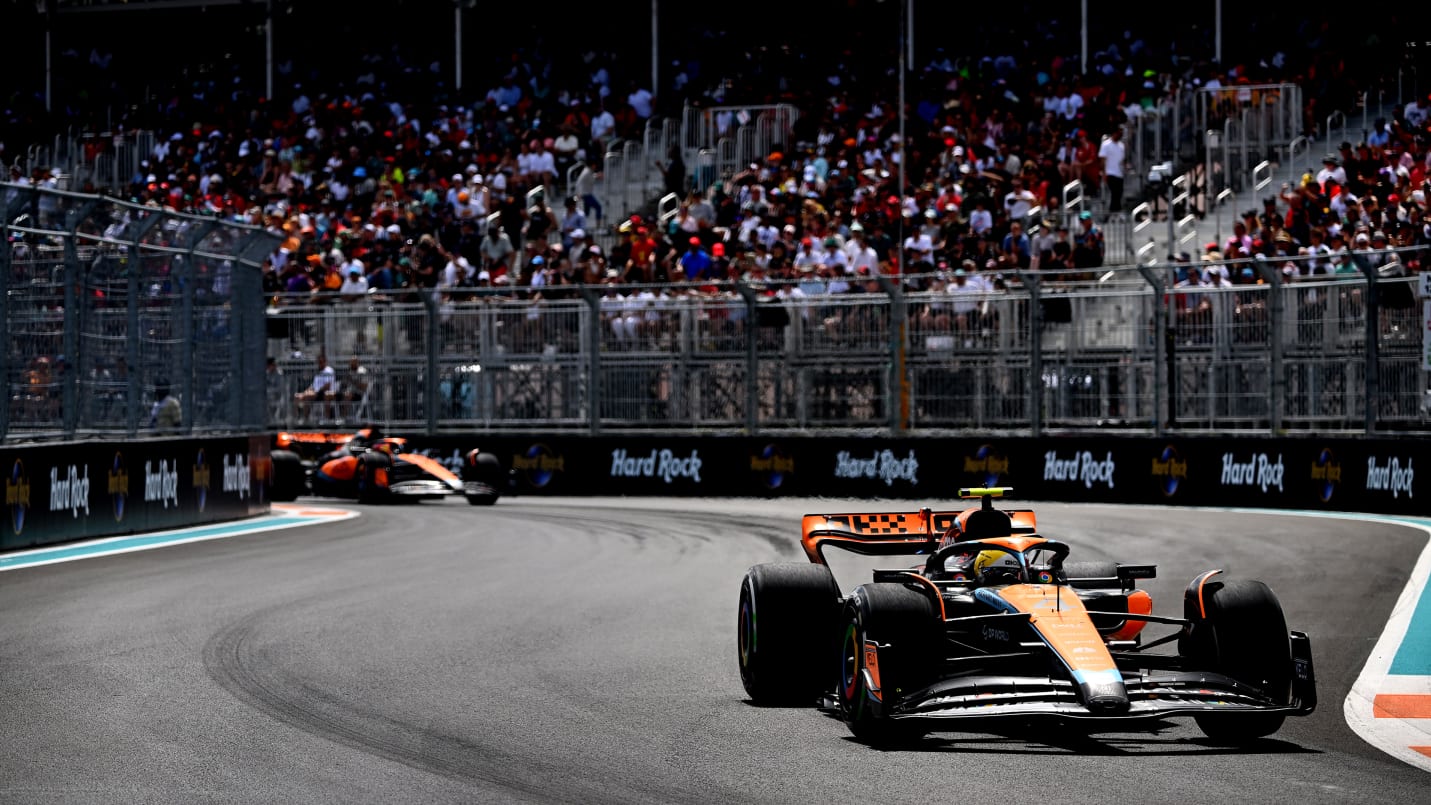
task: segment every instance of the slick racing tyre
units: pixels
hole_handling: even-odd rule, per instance
[[[1205,618],[1193,597],[1186,600],[1187,616],[1193,621],[1190,633],[1180,641],[1179,652],[1194,661],[1196,667],[1220,673],[1255,689],[1277,704],[1291,703],[1294,667],[1288,630],[1280,601],[1266,584],[1252,580],[1219,580],[1215,578],[1204,583],[1202,603],[1206,610]],[[1276,733],[1286,717],[1279,713],[1239,713],[1224,715],[1197,715],[1194,720],[1209,739],[1224,745],[1241,744]]]
[[[472,450],[467,455],[461,476],[466,500],[471,505],[491,506],[496,503],[500,495],[500,485],[502,478],[502,472],[499,460],[493,454]]]
[[[359,502],[372,503],[383,501],[387,496],[386,486],[379,483],[377,475],[379,470],[388,470],[391,466],[390,456],[377,452],[369,452],[362,455],[357,462],[354,477]]]
[[[305,474],[305,470],[300,457],[294,452],[283,450],[273,450],[270,455],[272,466],[272,486],[270,492],[270,500],[278,502],[287,502],[295,500],[301,495],[307,492]]]
[[[856,738],[874,746],[917,740],[923,731],[891,719],[891,711],[901,698],[928,686],[934,679],[945,641],[943,628],[934,603],[927,595],[898,583],[873,583],[860,586],[845,605],[840,636],[838,694],[842,715]]]
[[[1118,587],[1118,566],[1116,562],[1094,561],[1083,561],[1079,562],[1064,562],[1063,569],[1070,586],[1079,589],[1098,589]]]
[[[743,579],[739,596],[738,657],[741,680],[752,701],[759,705],[813,705],[828,688],[828,665],[834,651],[841,593],[828,567],[820,564],[776,563],[753,566]]]

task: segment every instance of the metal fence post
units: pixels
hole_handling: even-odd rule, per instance
[[[192,433],[196,410],[194,391],[193,335],[196,329],[193,322],[194,314],[193,302],[195,277],[194,250],[192,246],[183,262],[183,267],[180,273],[181,291],[180,338],[181,347],[180,352],[179,380],[180,398],[189,411],[181,418],[181,431],[186,434]],[[234,348],[238,348],[239,339],[235,338]],[[232,315],[238,315],[236,310]]]
[[[890,310],[888,392],[888,412],[891,436],[899,436],[903,434],[909,419],[909,387],[906,370],[906,337],[907,315],[902,284],[882,274],[877,277],[881,288],[889,297]]]
[[[756,435],[758,428],[759,361],[757,347],[756,292],[741,281],[737,281],[736,289],[746,304],[746,406],[745,419],[747,434]]]
[[[126,259],[126,331],[128,336],[126,346],[127,379],[126,402],[126,433],[132,437],[138,432],[141,407],[141,376],[143,369],[140,361],[138,301],[140,286],[137,245],[131,244]],[[184,403],[192,404],[189,400]]]
[[[11,218],[4,202],[0,200],[0,213],[6,213],[0,219],[0,322],[10,322],[8,306],[9,286],[12,270],[11,260],[12,256],[8,224]],[[10,370],[8,358],[11,351],[10,339],[8,333],[0,336],[0,367],[0,392],[4,393],[0,400],[0,441],[4,440],[8,434],[11,393]]]
[[[584,285],[579,288],[583,298],[588,303],[590,310],[590,322],[587,333],[589,357],[588,404],[589,429],[592,436],[600,433],[601,419],[602,386],[601,379],[601,316],[600,305],[601,295],[594,288]]]
[[[1365,369],[1364,373],[1365,393],[1364,430],[1369,435],[1376,431],[1380,389],[1379,378],[1379,330],[1378,267],[1371,264],[1364,252],[1353,252],[1352,262],[1365,276],[1367,283],[1365,299]]]
[[[431,289],[425,289],[420,295],[424,306],[425,322],[425,342],[426,356],[425,379],[423,386],[423,401],[427,435],[432,436],[437,433],[438,393],[439,382],[438,369],[438,356],[441,332],[437,294]]]
[[[1269,307],[1269,342],[1271,353],[1271,373],[1269,395],[1271,433],[1276,436],[1282,432],[1282,421],[1285,397],[1284,348],[1282,337],[1282,324],[1285,302],[1281,271],[1259,255],[1254,264],[1262,280],[1268,285],[1271,296]]]
[[[1159,437],[1163,436],[1165,422],[1170,425],[1176,420],[1167,399],[1173,373],[1168,346],[1172,336],[1172,328],[1167,325],[1167,307],[1164,295],[1165,282],[1159,272],[1167,269],[1154,266],[1139,266],[1138,271],[1152,288],[1154,295],[1154,329],[1155,363],[1153,375],[1154,399],[1154,434]],[[1164,382],[1160,380],[1160,370],[1164,371],[1168,380]]]
[[[78,424],[78,396],[76,386],[78,375],[74,368],[82,363],[78,354],[78,334],[80,329],[78,297],[76,285],[81,279],[81,272],[75,240],[76,232],[81,220],[78,209],[67,209],[66,232],[63,248],[64,260],[64,333],[62,339],[64,358],[60,367],[62,388],[62,414],[63,430],[66,438],[73,438]]]
[[[1017,274],[1030,294],[1028,323],[1029,329],[1029,371],[1028,408],[1030,415],[1031,436],[1037,437],[1042,435],[1043,419],[1043,397],[1044,383],[1042,375],[1042,339],[1041,280],[1038,275],[1030,271],[1018,270]]]

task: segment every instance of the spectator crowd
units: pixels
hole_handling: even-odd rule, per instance
[[[913,70],[907,116],[902,127],[892,78],[881,70],[860,71],[848,50],[795,64],[787,53],[674,63],[668,98],[631,77],[617,53],[591,50],[544,62],[520,52],[473,93],[443,92],[433,101],[413,92],[413,69],[375,58],[353,80],[312,87],[296,81],[280,104],[213,81],[176,94],[164,111],[168,126],[129,184],[128,196],[137,202],[262,225],[284,238],[264,266],[265,293],[353,300],[374,294],[405,299],[418,289],[437,289],[448,302],[484,289],[524,298],[573,297],[581,285],[632,286],[684,283],[689,293],[719,293],[731,279],[766,284],[774,295],[877,292],[882,277],[918,291],[993,292],[1017,282],[1019,271],[1038,271],[1056,279],[1090,278],[1108,259],[1099,214],[1062,215],[1060,189],[1081,181],[1088,196],[1107,195],[1111,213],[1123,209],[1124,124],[1181,87],[1302,80],[1336,82],[1335,69],[1299,53],[1276,53],[1257,64],[1217,65],[1157,49],[1130,33],[1093,54],[1087,73],[1073,60],[1026,42],[1012,51],[961,57],[934,47]],[[1335,263],[1336,250],[1424,246],[1431,238],[1423,218],[1429,166],[1427,101],[1400,106],[1361,143],[1344,143],[1321,170],[1250,211],[1227,240],[1204,249],[1199,260],[1308,255],[1293,273],[1312,275]],[[682,205],[670,221],[646,214],[613,221],[594,192],[605,147],[618,138],[639,137],[648,118],[687,101],[701,105],[792,103],[801,113],[787,140],[732,175],[699,187],[677,152],[660,165]],[[28,176],[16,166],[10,180],[54,185],[55,177],[40,167]],[[1189,272],[1184,281],[1213,282],[1211,273]],[[542,187],[543,199],[529,207],[527,192]]]

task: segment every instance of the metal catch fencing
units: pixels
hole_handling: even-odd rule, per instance
[[[156,388],[168,387],[181,406],[179,433],[255,431],[266,427],[261,390],[265,344],[260,265],[280,240],[263,229],[133,204],[106,197],[0,184],[0,235],[0,318],[6,325],[0,372],[5,381],[5,404],[0,406],[0,439],[67,437],[94,434],[133,434],[150,429]]]
[[[933,276],[916,283],[867,282],[859,293],[824,293],[819,284],[730,284],[717,293],[679,286],[574,286],[560,299],[524,299],[520,290],[463,298],[370,296],[354,302],[323,296],[275,299],[269,315],[269,421],[275,427],[378,424],[403,429],[604,432],[649,430],[730,433],[823,431],[902,432],[1101,430],[1238,432],[1420,430],[1430,428],[1420,315],[1411,278],[1378,267],[1384,260],[1363,253],[1355,273],[1287,275],[1247,261],[1227,265],[1237,282],[1178,284],[1178,264],[1110,269],[1099,278],[1029,274],[996,291],[952,291]],[[312,382],[319,354],[337,367],[337,390],[315,403],[298,397]]]

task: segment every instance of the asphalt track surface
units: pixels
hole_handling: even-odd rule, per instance
[[[1427,537],[1412,529],[1388,525],[1209,511],[1038,504],[1041,531],[1074,544],[1074,558],[1158,562],[1159,578],[1147,584],[1158,614],[1180,615],[1182,589],[1193,575],[1212,566],[1268,582],[1280,596],[1292,627],[1311,633],[1322,706],[1248,748],[1211,747],[1190,721],[1175,720],[1158,732],[1081,735],[1040,731],[943,734],[914,750],[878,751],[852,741],[844,724],[815,710],[759,708],[746,703],[734,656],[739,579],[752,563],[797,559],[798,516],[807,511],[896,510],[900,504],[835,501],[523,499],[475,509],[458,501],[365,511],[358,520],[0,573],[0,798],[3,802],[705,802],[932,801],[1431,803],[1431,777],[1364,744],[1344,723],[1341,706]],[[858,561],[834,564],[842,588],[868,580]]]

